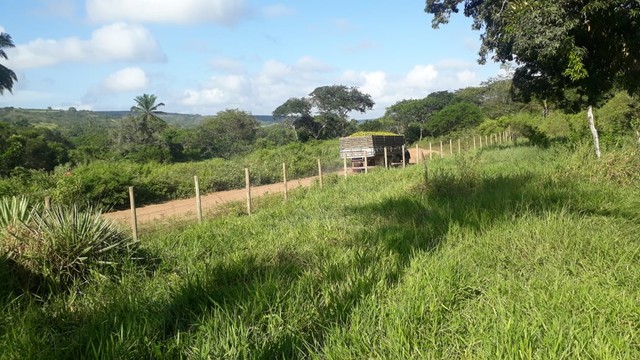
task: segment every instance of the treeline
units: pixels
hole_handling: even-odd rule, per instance
[[[307,170],[294,171],[293,176],[313,175],[313,160],[320,155],[327,164],[338,160],[337,143],[317,144],[315,140],[326,140],[348,135],[358,131],[388,131],[404,134],[408,143],[426,139],[457,137],[474,134],[494,134],[509,128],[513,134],[527,138],[535,145],[547,146],[552,139],[573,143],[588,140],[590,134],[583,114],[568,114],[556,109],[553,103],[533,100],[526,102],[514,101],[511,95],[511,79],[502,78],[491,80],[477,87],[469,87],[452,92],[446,91],[434,92],[421,99],[406,99],[389,106],[382,118],[358,122],[347,116],[352,111],[365,112],[374,106],[371,97],[355,88],[339,85],[319,87],[307,97],[289,99],[273,111],[274,124],[264,125],[248,112],[238,109],[228,109],[202,119],[197,125],[185,126],[167,122],[156,97],[148,94],[136,97],[131,111],[121,118],[103,117],[95,113],[70,109],[66,111],[42,110],[29,112],[8,108],[0,110],[0,195],[33,194],[38,196],[53,195],[58,201],[69,202],[78,200],[76,196],[82,195],[89,201],[109,207],[119,207],[127,202],[120,190],[129,185],[139,185],[142,202],[154,202],[186,196],[190,191],[190,177],[215,168],[208,183],[204,179],[203,189],[212,191],[242,186],[242,180],[236,170],[250,164],[256,167],[257,183],[265,183],[278,180],[280,162],[290,160],[293,152],[304,156],[292,159]],[[625,135],[638,129],[638,102],[621,90],[613,95],[595,114],[601,137],[605,144],[615,144]],[[257,165],[254,159],[269,154]]]

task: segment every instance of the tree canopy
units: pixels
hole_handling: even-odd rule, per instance
[[[637,92],[640,86],[640,44],[637,40],[640,35],[640,2],[625,0],[549,0],[528,1],[520,0],[505,1],[473,0],[427,0],[425,11],[434,15],[432,23],[434,27],[447,23],[451,14],[456,13],[463,7],[464,15],[474,19],[473,28],[482,31],[479,55],[482,64],[491,53],[494,60],[502,62],[515,61],[519,66],[514,73],[514,84],[522,91],[529,93],[538,93],[546,91],[545,95],[564,100],[564,89],[575,88],[586,102],[593,104],[598,101],[618,83],[630,92]]]
[[[640,88],[640,44],[637,40],[640,35],[640,2],[625,0],[540,0],[536,1],[516,0],[426,0],[426,12],[434,15],[432,23],[434,27],[447,23],[450,16],[463,8],[465,16],[473,18],[473,28],[481,31],[480,63],[484,63],[490,53],[495,61],[504,62],[514,61],[519,65],[514,74],[513,89],[526,99],[533,95],[555,100],[565,108],[575,110],[586,105],[598,156],[599,156],[597,132],[593,123],[592,106],[600,104],[617,85],[632,93],[637,93]]]
[[[13,71],[1,64],[0,65],[0,94],[3,94],[6,89],[11,92],[15,81],[17,81],[17,76]],[[10,35],[4,32],[0,32],[0,58],[9,59],[4,49],[14,47],[12,39]]]

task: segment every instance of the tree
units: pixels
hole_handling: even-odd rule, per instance
[[[432,136],[440,136],[456,130],[460,130],[478,125],[482,122],[483,116],[481,111],[476,105],[468,103],[456,103],[448,106],[434,114],[432,118],[426,123],[426,129],[430,132]]]
[[[156,104],[157,97],[154,95],[144,94],[135,98],[136,105],[132,106],[130,110],[132,114],[121,119],[117,124],[115,132],[115,142],[116,150],[120,155],[139,162],[155,161],[164,162],[169,162],[173,160],[171,153],[170,146],[162,136],[162,132],[167,128],[167,123],[157,115],[164,113],[158,110],[159,106],[164,106],[164,102]]]
[[[593,117],[593,107],[601,104],[617,85],[634,95],[640,90],[640,42],[636,41],[640,33],[640,2],[625,0],[542,0],[534,1],[516,0],[508,1],[472,0],[426,0],[426,12],[434,15],[432,25],[436,28],[441,24],[447,23],[451,13],[457,13],[463,5],[465,16],[473,18],[473,29],[481,31],[480,63],[485,63],[489,53],[493,53],[493,59],[502,63],[514,61],[520,66],[515,70],[513,82],[514,90],[525,98],[534,95],[553,100],[567,110],[587,107],[587,117],[592,133],[596,155],[600,157],[598,134]]]
[[[299,141],[298,131],[296,127],[296,121],[297,121],[304,117],[311,117],[311,110],[312,106],[311,103],[304,98],[291,98],[275,109],[272,114],[275,119],[283,121],[287,126],[291,127],[295,135],[296,141]]]
[[[227,109],[217,113],[215,116],[204,119],[202,123],[195,131],[191,140],[188,145],[192,148],[200,153],[202,157],[207,158],[220,157],[228,159],[235,155],[248,152],[255,141],[260,124],[250,113],[236,109]]]
[[[140,133],[142,143],[148,144],[153,142],[153,137],[167,126],[166,122],[157,116],[160,114],[165,114],[157,109],[165,104],[161,102],[156,104],[157,96],[150,94],[144,94],[135,98],[136,105],[131,107],[130,111],[138,115],[134,118],[137,120],[137,127],[136,131]]]
[[[450,104],[455,100],[455,95],[447,91],[440,91],[429,94],[426,98],[420,99],[416,99],[402,100],[391,106],[385,111],[385,117],[393,119],[397,124],[396,133],[406,134],[410,126],[414,129],[418,129],[419,133],[419,139],[422,140],[422,132],[424,125],[433,114]]]
[[[0,64],[0,94],[3,94],[5,89],[11,92],[15,81],[17,81],[17,77],[15,73],[11,70],[4,66],[5,65]],[[0,57],[7,59],[9,58],[4,50],[6,48],[11,48],[15,46],[10,35],[4,32],[0,32]]]
[[[363,93],[355,87],[348,87],[344,85],[333,85],[329,86],[322,86],[315,89],[309,95],[309,102],[317,109],[320,116],[320,132],[329,127],[335,130],[337,134],[331,134],[330,137],[341,136],[345,136],[348,131],[351,127],[347,117],[349,112],[355,111],[363,113],[373,108],[374,103],[370,95]]]

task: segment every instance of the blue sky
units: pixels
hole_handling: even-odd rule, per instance
[[[256,114],[268,114],[289,98],[306,96],[317,86],[340,84],[357,87],[371,95],[377,106],[365,115],[351,114],[357,118],[381,117],[387,107],[402,99],[421,98],[432,92],[477,85],[500,72],[497,64],[478,65],[479,32],[471,30],[471,22],[460,14],[453,17],[451,23],[436,30],[431,28],[431,17],[424,12],[424,0],[371,1],[337,0],[320,1],[192,0],[4,0],[0,24],[0,30],[11,34],[16,48],[6,50],[10,60],[0,59],[1,63],[15,71],[19,79],[12,92],[0,96],[0,107],[47,108],[106,110],[128,110],[133,104],[133,97],[145,93],[156,94],[165,105],[164,111],[209,115],[228,108],[237,108]]]

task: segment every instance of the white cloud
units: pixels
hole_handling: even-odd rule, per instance
[[[89,19],[95,22],[128,21],[137,22],[170,23],[186,24],[191,23],[214,23],[224,25],[233,25],[247,14],[245,0],[87,0],[86,9]]]
[[[438,72],[434,65],[417,65],[405,76],[405,81],[407,85],[413,87],[422,88],[426,87],[434,81],[438,76]]]
[[[384,96],[388,85],[387,78],[387,74],[382,71],[376,71],[372,72],[363,72],[362,75],[364,81],[361,86],[360,90],[370,95],[374,98],[378,98]]]
[[[1,33],[5,32],[5,28],[4,27],[0,25],[0,33]]]
[[[476,82],[476,73],[470,70],[465,70],[460,72],[456,73],[456,76],[457,80],[462,84],[460,85],[466,86],[472,84]]]
[[[103,83],[103,88],[110,92],[128,92],[144,90],[149,84],[149,80],[145,72],[141,68],[135,67],[129,67],[120,70],[108,76]]]
[[[477,69],[479,65],[468,62],[453,60],[432,64],[417,64],[403,73],[392,73],[379,70],[364,71],[348,70],[336,75],[331,66],[318,59],[305,56],[289,64],[274,60],[266,61],[260,70],[253,73],[249,71],[225,76],[216,76],[197,87],[185,91],[180,101],[191,112],[210,114],[228,108],[241,108],[256,114],[268,114],[291,97],[305,97],[318,86],[341,84],[348,86],[355,86],[372,97],[376,104],[373,110],[364,114],[350,114],[362,118],[375,118],[383,115],[386,108],[399,100],[422,98],[435,91],[448,90],[452,91],[462,87],[477,85],[478,81]]]
[[[123,23],[114,23],[100,28],[94,31],[90,39],[84,40],[75,37],[71,37],[58,40],[50,39],[36,39],[24,45],[17,45],[12,49],[8,49],[10,67],[21,69],[44,67],[67,62],[83,62],[90,63],[120,61],[147,61],[154,62],[166,60],[166,57],[149,31],[142,26]]]

